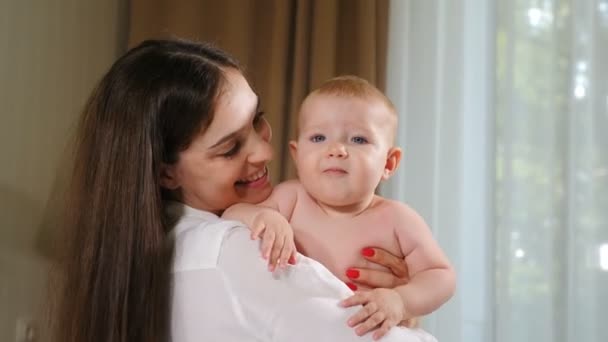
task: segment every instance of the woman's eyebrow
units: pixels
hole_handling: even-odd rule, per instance
[[[236,138],[242,129],[242,128],[238,130],[227,135],[226,135],[220,139],[214,144],[212,146],[211,145],[209,149],[212,149],[223,144],[224,143],[233,139]]]
[[[208,149],[212,149],[224,143],[237,137],[240,133],[242,131],[247,127],[252,120],[254,116],[258,113],[260,106],[259,96],[258,98],[256,95],[256,105],[254,109],[250,114],[249,119],[245,124],[244,126],[238,129],[237,130],[226,135],[221,138]]]

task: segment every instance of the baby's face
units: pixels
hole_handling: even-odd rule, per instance
[[[301,183],[315,199],[332,206],[346,206],[354,204],[372,195],[383,176],[388,153],[391,148],[396,121],[394,115],[381,100],[319,94],[315,94],[307,99],[301,107],[299,122],[299,133],[297,143],[292,143],[292,152]]]

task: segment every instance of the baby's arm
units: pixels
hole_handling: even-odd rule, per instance
[[[241,221],[247,225],[251,231],[251,235],[252,239],[257,239],[263,232],[262,241],[262,253],[264,258],[269,259],[269,269],[274,272],[275,266],[280,266],[285,267],[287,263],[295,263],[295,255],[296,251],[292,229],[288,222],[291,217],[297,198],[297,191],[298,183],[294,181],[287,181],[276,186],[269,198],[262,202],[256,205],[245,203],[239,203],[230,207],[223,213],[222,217],[228,219]]]
[[[398,225],[396,229],[396,234],[406,261],[410,275],[410,279],[407,284],[399,286],[395,288],[404,302],[407,318],[425,315],[430,313],[437,309],[453,295],[455,288],[456,278],[454,270],[445,254],[433,237],[429,228],[422,218],[412,209],[404,204],[393,202],[398,208]]]
[[[343,306],[363,305],[363,308],[350,318],[348,322],[349,326],[356,326],[356,333],[362,335],[380,326],[374,333],[375,339],[383,336],[391,327],[404,320],[427,314],[437,309],[452,296],[455,286],[455,273],[445,255],[433,238],[429,228],[421,217],[410,208],[403,204],[396,202],[391,202],[394,208],[398,225],[395,232],[408,267],[409,281],[404,285],[399,285],[393,289],[377,288],[370,291],[358,291],[352,296],[341,302]]]

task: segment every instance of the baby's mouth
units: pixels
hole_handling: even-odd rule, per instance
[[[323,173],[337,175],[344,175],[348,173],[347,171],[341,168],[336,167],[332,167],[324,170]]]

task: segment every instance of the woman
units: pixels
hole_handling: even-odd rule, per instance
[[[282,274],[268,273],[257,243],[249,240],[248,229],[216,217],[227,207],[238,202],[258,203],[271,193],[266,164],[271,160],[270,129],[259,110],[259,101],[243,76],[236,61],[222,51],[211,46],[181,41],[146,41],[119,59],[101,81],[87,104],[80,124],[73,179],[68,206],[69,243],[64,260],[64,272],[55,330],[57,341],[256,341],[359,340],[345,320],[357,309],[348,310],[337,307],[338,300],[345,298],[345,287],[316,262],[302,256],[296,265]],[[386,337],[409,341],[418,340],[404,329]],[[393,276],[382,273],[383,281],[370,283],[379,286],[398,280]],[[380,274],[362,272],[361,281]]]

